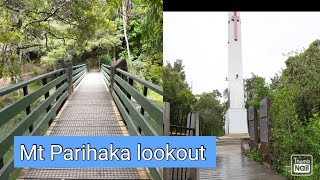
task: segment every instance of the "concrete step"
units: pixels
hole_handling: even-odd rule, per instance
[[[227,135],[225,136],[223,136],[217,137],[217,142],[216,140],[217,145],[239,145],[240,147],[241,141],[242,138],[247,138],[247,136],[239,135],[240,136],[231,135],[233,136]]]
[[[240,147],[241,141],[234,140],[232,141],[228,140],[228,141],[217,140],[216,143],[218,145],[239,145]]]

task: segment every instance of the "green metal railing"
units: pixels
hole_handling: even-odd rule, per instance
[[[0,130],[5,125],[14,121],[16,116],[24,111],[26,112],[20,121],[15,124],[4,136],[0,137],[0,179],[9,179],[10,173],[14,170],[13,159],[13,155],[8,151],[12,151],[14,140],[14,136],[29,135],[43,135],[46,131],[66,100],[73,88],[77,86],[83,77],[87,70],[85,65],[80,65],[78,66],[62,68],[18,83],[2,89],[0,89],[0,97],[2,98],[18,91],[23,91],[23,96],[19,99],[1,109],[0,110]],[[31,85],[41,82],[41,87],[32,92],[28,93]],[[8,160],[4,161],[4,156],[6,156]]]
[[[139,136],[143,135],[148,136],[163,136],[163,109],[147,98],[148,90],[151,90],[160,95],[163,96],[163,89],[160,87],[138,77],[116,67],[103,64],[101,66],[101,72],[105,81],[114,100],[127,126],[130,135],[134,135]],[[162,179],[162,169],[158,168],[149,168],[151,176],[155,179]],[[143,87],[141,92],[133,86],[135,81],[139,85],[137,86]]]
[[[83,79],[84,75],[87,71],[87,65],[85,64],[80,64],[82,65],[74,66],[72,67],[73,71],[72,69],[72,76],[73,88],[77,88],[76,87],[81,81]]]

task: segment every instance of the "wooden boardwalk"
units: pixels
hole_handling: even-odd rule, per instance
[[[54,136],[123,136],[128,135],[128,131],[112,98],[105,85],[100,72],[88,72],[82,81],[65,104],[47,132],[47,135]],[[143,168],[63,168],[38,168],[36,169],[25,169],[23,170],[19,179],[89,179],[149,179],[145,169]]]

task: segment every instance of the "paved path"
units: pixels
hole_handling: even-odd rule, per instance
[[[284,180],[285,178],[279,175],[272,171],[268,168],[256,162],[241,154],[240,149],[240,145],[217,145],[217,168],[213,169],[200,169],[200,180],[224,180],[228,179],[228,180],[232,179],[243,180]]]
[[[128,132],[114,103],[109,93],[104,85],[103,80],[99,72],[89,72],[84,78],[71,97],[62,108],[61,112],[54,121],[46,134],[53,136],[119,136],[128,135]],[[50,169],[48,168],[44,169],[25,169],[22,173],[20,179],[148,179],[145,169],[127,168],[93,168],[89,169],[79,168],[58,168]]]

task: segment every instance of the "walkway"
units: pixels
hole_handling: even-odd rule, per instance
[[[128,135],[128,132],[112,98],[106,87],[100,74],[100,72],[89,72],[84,78],[74,92],[70,99],[66,103],[52,124],[47,133],[47,135],[56,136],[119,136]],[[145,169],[141,168],[140,169],[132,168],[83,168],[45,168],[41,169],[24,169],[21,175],[20,179],[149,179]]]
[[[230,179],[245,180],[284,180],[285,178],[277,174],[270,169],[256,162],[241,154],[240,149],[240,144],[234,145],[226,144],[221,145],[217,145],[217,168],[213,169],[200,169],[200,180],[213,180],[211,179],[220,180]]]

